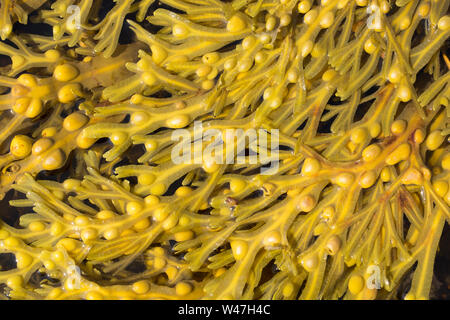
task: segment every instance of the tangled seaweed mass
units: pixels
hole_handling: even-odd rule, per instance
[[[445,224],[450,221],[450,162],[449,139],[450,61],[446,55],[450,31],[449,0],[117,0],[113,1],[89,0],[1,0],[0,15],[0,170],[1,221],[0,226],[0,298],[7,299],[429,299],[436,253]],[[277,152],[277,171],[271,175],[260,172],[267,163],[220,162],[211,157],[182,162],[172,161],[179,145],[172,136],[181,130],[189,136],[188,150],[211,147],[217,140],[195,139],[197,123],[205,130],[260,130],[279,145],[275,148],[245,135],[220,142],[233,150],[240,141],[246,145],[245,155]],[[398,288],[409,278],[410,284],[405,293]],[[228,150],[214,156],[229,156]]]

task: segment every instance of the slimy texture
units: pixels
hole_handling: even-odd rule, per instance
[[[2,59],[0,85],[0,298],[18,299],[429,299],[435,259],[444,226],[450,219],[450,106],[450,60],[446,55],[450,33],[449,0],[230,0],[119,0],[99,19],[99,0],[28,1],[25,9],[17,1],[0,1],[0,52]],[[262,163],[231,161],[222,164],[207,156],[181,162],[173,161],[173,150],[178,146],[171,136],[181,130],[192,139],[187,149],[211,147],[213,140],[195,140],[197,123],[202,122],[203,130],[247,130],[264,131],[270,140],[278,129],[279,148],[244,138],[245,148],[257,153],[278,151],[276,173],[262,175]],[[46,25],[52,34],[21,33],[20,24],[32,25],[38,22]],[[241,137],[225,141],[226,147],[214,155],[225,158]],[[413,277],[408,293],[399,289],[409,273]],[[80,10],[73,20],[73,5]]]

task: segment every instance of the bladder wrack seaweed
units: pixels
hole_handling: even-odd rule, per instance
[[[104,9],[100,0],[30,1],[23,7],[15,1],[0,1],[0,53],[2,57],[0,84],[0,196],[3,200],[0,230],[0,257],[12,253],[15,263],[0,272],[3,295],[12,299],[356,299],[429,299],[435,257],[444,225],[450,218],[450,165],[449,136],[450,62],[445,53],[450,33],[449,0],[253,0],[249,1],[189,0],[116,0],[111,8]],[[217,141],[205,139],[208,129],[225,138],[231,132],[262,131],[269,140],[267,144],[238,135],[223,142],[228,147],[213,154],[231,161],[217,162],[211,157],[195,157],[197,149],[212,148]],[[234,149],[240,142],[245,144],[244,159],[249,160],[252,152],[261,156],[277,152],[275,173],[262,174],[266,162],[238,162]],[[179,147],[173,137],[181,128],[187,142],[185,146],[194,156],[190,161],[173,161]],[[23,32],[21,25],[39,24],[52,31],[39,34]],[[410,290],[404,295],[399,288],[410,271],[413,275]]]

